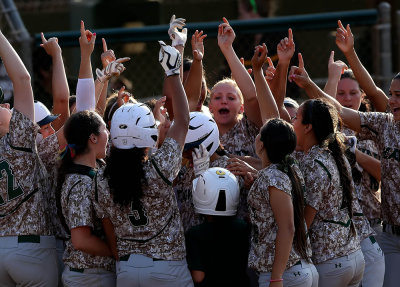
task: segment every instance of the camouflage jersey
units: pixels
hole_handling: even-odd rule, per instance
[[[49,207],[47,211],[50,217],[51,223],[52,232],[56,237],[61,239],[66,240],[69,236],[62,224],[60,218],[61,211],[58,212],[56,204],[56,192],[58,172],[58,167],[60,162],[58,153],[59,149],[59,145],[57,136],[55,133],[41,140],[37,145],[38,153],[46,168],[49,176],[50,189],[48,194]]]
[[[183,229],[179,212],[174,192],[172,186],[172,182],[178,173],[181,165],[182,155],[182,147],[172,138],[166,138],[161,147],[142,165],[146,176],[147,185],[143,185],[143,196],[140,202],[133,202],[128,206],[122,206],[114,203],[109,187],[107,178],[104,175],[104,167],[99,170],[97,178],[97,194],[96,209],[100,218],[109,218],[113,223],[117,240],[117,248],[119,257],[131,254],[141,254],[153,258],[168,260],[180,260],[184,259],[186,255]]]
[[[229,131],[222,135],[220,135],[220,141],[226,151],[233,155],[258,157],[255,150],[255,138],[259,132],[259,128],[253,123],[244,115]]]
[[[277,164],[272,164],[258,172],[258,176],[251,188],[248,195],[248,204],[250,212],[251,226],[251,243],[248,261],[248,266],[260,272],[271,272],[274,261],[275,251],[275,242],[278,228],[270,203],[269,187],[274,187],[286,193],[291,197],[292,184],[290,179],[287,174],[279,170]],[[300,260],[300,256],[292,247],[290,252],[288,261],[285,270],[296,264]],[[300,172],[298,172],[299,178],[301,178]]]
[[[364,215],[370,220],[375,219],[381,218],[381,194],[380,183],[371,175],[365,170],[359,167],[362,171],[362,176],[360,182],[355,182],[356,193]],[[380,161],[380,157],[378,153],[378,150],[375,144],[372,140],[362,140],[358,139],[357,144],[357,149],[362,152]],[[343,133],[349,136],[355,135],[355,132],[347,128],[343,128]]]
[[[358,136],[360,140],[368,139],[373,141],[376,145],[381,157],[381,201],[381,209],[383,221],[390,224],[400,226],[400,140],[400,122],[395,121],[393,118],[393,114],[373,112],[367,113],[359,112],[361,123],[361,130]]]
[[[93,197],[92,192],[94,189],[94,178],[96,171],[88,166],[78,165],[74,165],[70,168],[77,173],[68,173],[63,184],[61,192],[61,198],[62,212],[69,230],[79,227],[90,227],[93,234],[100,238],[104,237],[101,221],[95,215],[92,199]],[[71,240],[67,240],[63,258],[64,264],[70,267],[82,269],[89,268],[103,268],[110,271],[114,271],[114,260],[110,257],[92,255],[79,250],[74,249]]]
[[[195,177],[193,167],[188,164],[183,166],[182,166],[174,182],[174,188],[182,221],[185,234],[191,227],[204,223],[203,222],[201,215],[196,213],[194,209],[192,194],[193,189],[193,185],[192,183]],[[227,156],[221,156],[215,160],[210,162],[210,167],[218,167],[225,168],[229,164]],[[244,207],[240,208],[242,200],[242,195],[238,210],[238,217],[240,218],[239,211],[244,209]],[[243,181],[240,176],[239,181],[239,186],[242,187],[243,185]],[[245,212],[242,210],[241,214]]]
[[[0,236],[33,235],[52,235],[49,225],[49,219],[46,212],[48,207],[46,197],[46,195],[49,191],[49,186],[47,172],[43,164],[38,155],[36,144],[36,137],[39,127],[28,118],[14,108],[10,121],[9,132],[0,139]]]
[[[342,207],[343,193],[340,182],[340,175],[334,159],[330,152],[314,144],[307,154],[301,153],[295,153],[304,177],[306,189],[305,204],[313,208],[317,211],[309,230],[310,237],[314,264],[322,263],[328,260],[338,258],[347,255],[360,249],[360,242],[357,237],[357,233],[349,215],[348,207]],[[350,167],[346,159],[345,160],[348,172],[350,173]]]

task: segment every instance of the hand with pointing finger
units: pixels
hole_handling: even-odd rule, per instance
[[[225,17],[223,17],[223,23],[220,24],[218,28],[218,44],[221,50],[223,51],[232,47],[233,42],[236,36],[234,31]]]
[[[265,75],[265,78],[268,84],[269,86],[273,80],[275,75],[276,69],[273,63],[271,58],[269,57],[267,57],[268,66],[266,70],[264,71]]]
[[[350,26],[351,25],[347,24],[346,28],[345,28],[340,20],[338,20],[338,26],[336,36],[336,44],[341,51],[345,54],[353,50],[354,46],[354,37],[351,31]]]
[[[87,57],[91,55],[94,49],[94,46],[96,38],[96,33],[92,33],[91,31],[85,29],[85,26],[83,21],[81,21],[80,31],[79,44],[80,42],[81,56],[83,57]]]
[[[343,61],[339,60],[334,61],[334,51],[331,51],[330,57],[328,63],[328,71],[329,77],[339,77],[340,79],[340,75],[343,74],[344,70],[348,69],[348,67]]]
[[[106,41],[103,37],[102,39],[103,48],[103,52],[101,55],[101,61],[104,69],[106,68],[108,64],[116,60],[116,57],[114,51],[110,49],[111,50],[108,50]]]
[[[308,74],[304,67],[304,63],[301,52],[300,54],[299,52],[298,55],[299,66],[292,66],[290,70],[288,78],[289,82],[294,82],[300,87],[304,89],[311,85],[311,79],[310,79]]]
[[[42,31],[41,34],[42,44],[40,44],[41,48],[42,46],[46,52],[49,56],[53,57],[56,55],[61,54],[61,49],[58,43],[58,38],[55,37],[49,38],[47,41]]]
[[[288,28],[288,37],[286,37],[280,41],[280,42],[277,46],[277,51],[278,57],[280,62],[289,63],[291,60],[295,51],[295,44],[293,38],[293,34],[292,29]]]
[[[111,62],[107,65],[105,69],[101,70],[100,69],[96,69],[96,74],[100,82],[103,82],[110,79],[110,78],[114,76],[118,76],[126,69],[123,64],[125,62],[130,60],[130,58],[128,57],[123,57],[125,58],[120,58],[116,60]]]

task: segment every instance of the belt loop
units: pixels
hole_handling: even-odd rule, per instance
[[[40,236],[38,235],[19,235],[18,238],[18,243],[40,243]]]
[[[130,254],[126,255],[120,257],[120,261],[128,261],[130,257]]]
[[[83,273],[84,273],[84,269],[82,268],[77,268],[69,267],[70,271],[74,272]]]

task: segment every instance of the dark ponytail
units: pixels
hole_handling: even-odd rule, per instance
[[[334,158],[340,177],[340,182],[343,192],[342,208],[346,207],[348,210],[350,218],[352,218],[352,202],[353,198],[352,193],[352,178],[348,171],[346,164],[344,137],[339,133],[337,131],[341,125],[341,120],[336,109],[330,104],[321,100],[307,100],[303,106],[303,117],[302,124],[311,124],[316,138],[320,146],[329,150]]]
[[[143,164],[147,157],[146,148],[139,148],[125,149],[112,148],[109,156],[106,160],[106,166],[104,174],[108,180],[110,191],[113,196],[114,203],[124,206],[128,205],[132,202],[138,203],[143,195],[143,185],[147,184],[143,167]]]
[[[60,154],[61,160],[61,164],[58,171],[56,194],[56,203],[58,214],[65,228],[66,227],[65,220],[62,214],[61,199],[61,190],[66,176],[69,172],[73,163],[73,158],[78,155],[85,154],[88,150],[88,141],[91,134],[99,135],[100,128],[102,124],[102,119],[97,113],[90,111],[82,111],[72,115],[66,122],[64,126],[64,135],[68,144]]]
[[[279,169],[283,172],[287,174],[291,181],[292,187],[292,201],[294,212],[295,236],[294,234],[293,247],[302,259],[309,260],[307,253],[307,242],[306,229],[304,215],[304,196],[303,189],[301,185],[301,181],[296,170],[294,159],[289,155],[295,150],[296,144],[296,136],[292,126],[284,120],[278,119],[271,119],[263,126],[260,132],[260,139],[263,143],[267,153],[268,158],[271,163],[278,164]]]

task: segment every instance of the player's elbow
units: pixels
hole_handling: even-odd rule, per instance
[[[84,251],[85,251],[85,242],[84,240],[80,240],[80,239],[71,237],[71,241],[72,245],[75,250]]]
[[[201,283],[204,279],[205,277],[205,273],[203,271],[195,270],[191,270],[191,275],[194,283],[197,284]]]

